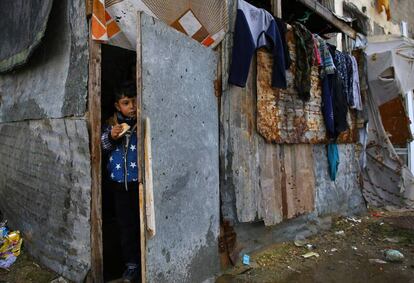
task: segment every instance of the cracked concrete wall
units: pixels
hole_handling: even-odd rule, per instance
[[[21,230],[25,248],[42,263],[53,270],[76,282],[82,282],[90,267],[90,189],[91,185],[90,166],[89,136],[85,117],[87,93],[88,63],[88,32],[85,11],[85,0],[64,1],[54,1],[43,41],[28,60],[27,64],[11,72],[0,76],[0,209],[8,220],[11,228]]]

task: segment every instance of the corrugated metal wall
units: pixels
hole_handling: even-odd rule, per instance
[[[237,1],[229,0],[229,7],[231,28],[223,43],[222,57],[223,83],[223,93],[221,99],[220,135],[221,143],[220,153],[221,167],[221,206],[223,218],[235,223],[259,221],[263,220],[265,225],[273,225],[305,213],[316,212],[320,214],[330,214],[334,213],[343,214],[363,210],[364,205],[357,177],[358,171],[357,157],[355,153],[355,145],[343,145],[339,146],[341,160],[337,180],[333,182],[329,180],[326,153],[326,145],[296,144],[291,145],[281,144],[269,144],[257,133],[256,124],[256,94],[257,90],[256,79],[256,60],[252,63],[246,88],[239,88],[227,84],[233,37],[233,31]]]

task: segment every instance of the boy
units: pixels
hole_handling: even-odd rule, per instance
[[[137,182],[138,178],[137,157],[136,108],[136,91],[135,84],[125,84],[120,89],[115,92],[115,104],[116,111],[113,116],[107,122],[103,129],[101,138],[102,150],[107,158],[107,171],[111,181],[111,186],[114,192],[115,208],[116,217],[120,230],[122,257],[126,265],[126,269],[123,275],[123,282],[138,282],[140,274],[139,243],[139,213],[138,186]],[[124,135],[122,123],[128,124],[130,128]]]

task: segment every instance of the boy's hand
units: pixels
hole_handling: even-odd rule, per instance
[[[111,130],[111,136],[113,140],[117,140],[118,139],[120,134],[123,130],[123,127],[122,126],[118,124],[118,125],[113,126]]]

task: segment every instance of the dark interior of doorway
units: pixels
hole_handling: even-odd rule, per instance
[[[102,70],[101,109],[102,125],[104,125],[106,120],[113,115],[115,110],[114,105],[114,91],[125,81],[135,81],[136,52],[108,45],[102,44]],[[124,270],[124,266],[122,261],[119,231],[115,215],[115,209],[113,199],[113,193],[110,186],[108,175],[106,171],[106,156],[102,156],[102,219],[103,241],[103,252],[104,278],[105,282],[111,281],[121,277]]]

